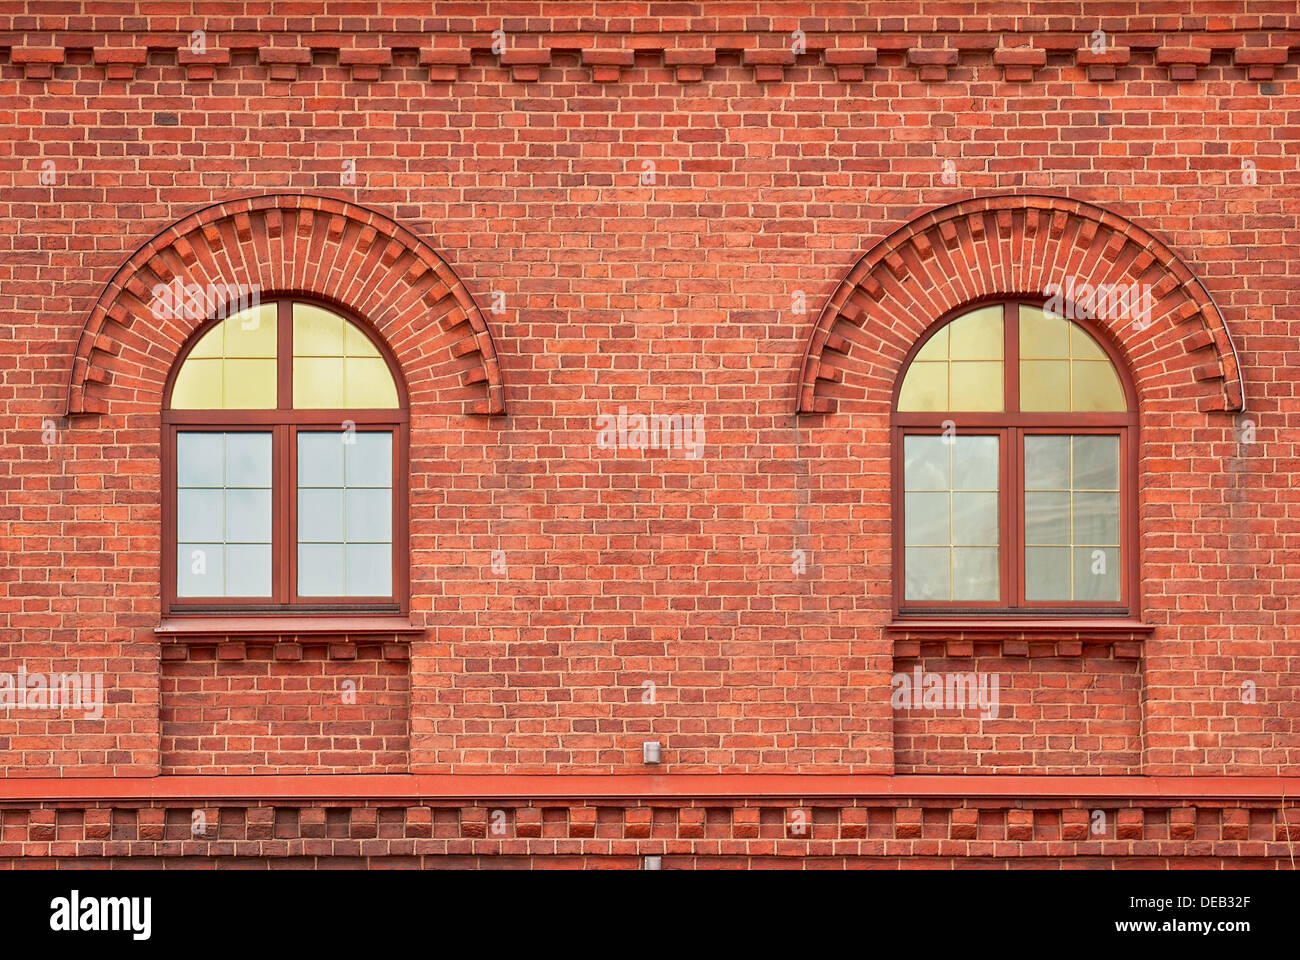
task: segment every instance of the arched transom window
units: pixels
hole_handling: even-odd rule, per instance
[[[1135,395],[1119,356],[1092,329],[1044,310],[1040,303],[1007,302],[968,308],[935,327],[913,349],[896,390],[893,420],[895,520],[895,609],[901,614],[949,614],[960,611],[1001,613],[1126,614],[1135,599]]]
[[[164,414],[164,584],[168,612],[239,609],[245,611],[403,611],[407,596],[405,519],[407,410],[395,363],[364,326],[328,306],[287,299],[264,303],[208,324],[191,342],[172,371]]]

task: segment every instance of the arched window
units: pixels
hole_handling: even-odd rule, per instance
[[[1010,302],[968,307],[935,326],[910,352],[895,392],[893,425],[895,514],[895,608],[899,614],[1008,613],[1031,614],[1128,614],[1136,598],[1135,526],[1136,398],[1120,358],[1087,324],[1045,311],[1041,302]]]
[[[163,415],[164,525],[163,581],[166,612],[406,611],[408,597],[406,523],[407,408],[395,361],[360,323],[318,303],[286,299],[263,303],[204,326],[183,351],[169,378]]]

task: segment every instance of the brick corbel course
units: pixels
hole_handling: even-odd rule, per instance
[[[54,65],[65,62],[66,48],[59,46],[40,47],[36,46],[16,46],[11,49],[11,61],[23,69],[24,76],[29,79],[51,79]]]
[[[861,81],[865,79],[866,69],[877,63],[877,51],[873,48],[852,49],[848,48],[828,48],[824,54],[825,62],[834,68],[838,79],[842,81]]]
[[[676,77],[679,82],[698,82],[702,80],[704,68],[716,65],[716,49],[667,49],[664,56],[666,66],[674,68]]]
[[[147,63],[147,50],[143,48],[125,47],[95,47],[92,56],[95,63],[104,67],[106,76],[110,80],[132,80],[138,68]]]
[[[1208,65],[1211,59],[1211,51],[1204,47],[1160,47],[1156,53],[1156,63],[1169,68],[1170,79],[1177,82],[1195,81],[1197,73],[1197,68]]]
[[[994,51],[994,63],[1003,68],[1004,79],[1009,82],[1023,82],[1032,80],[1035,69],[1046,65],[1047,54],[1045,50],[1025,46],[1013,48],[999,48]]]
[[[942,82],[946,80],[948,69],[957,64],[959,56],[957,49],[942,49],[912,48],[907,51],[907,63],[920,68],[919,73],[921,81]]]
[[[587,49],[582,51],[581,57],[583,64],[591,68],[593,81],[598,83],[617,82],[620,78],[622,69],[633,65],[635,56],[632,50],[599,50]]]
[[[1248,79],[1262,81],[1271,81],[1274,77],[1276,70],[1287,62],[1289,54],[1288,48],[1284,46],[1268,47],[1240,47],[1233,50],[1233,61],[1236,66],[1246,69]]]
[[[419,63],[428,68],[430,80],[436,82],[454,82],[457,78],[459,68],[467,66],[471,63],[472,55],[470,50],[461,48],[422,48],[419,54]]]
[[[1089,46],[1076,52],[1076,63],[1085,69],[1089,80],[1103,82],[1115,80],[1117,68],[1128,64],[1130,60],[1130,49],[1126,47],[1109,47],[1102,53],[1093,52]]]

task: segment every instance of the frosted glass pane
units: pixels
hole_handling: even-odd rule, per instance
[[[1119,490],[1119,437],[1112,435],[1080,435],[1073,438],[1073,479],[1075,489]]]
[[[1037,601],[1067,601],[1071,599],[1071,552],[1069,547],[1030,547],[1025,550],[1025,587],[1027,599]]]
[[[344,362],[344,405],[349,408],[394,408],[399,405],[395,384],[387,364],[381,357],[370,358],[347,358]]]
[[[217,324],[200,337],[187,355],[188,358],[218,358],[222,356],[224,341],[223,324]]]
[[[273,303],[259,306],[230,316],[218,326],[224,332],[224,353],[226,357],[273,358],[277,357],[277,334],[276,307]]]
[[[271,593],[271,544],[228,544],[225,549],[226,579],[226,597],[269,597]]]
[[[177,465],[178,487],[195,486],[218,487],[223,485],[224,435],[220,433],[204,432],[180,432],[177,436]]]
[[[908,492],[905,496],[905,544],[909,546],[930,545],[949,545],[950,539],[949,497],[948,492]]]
[[[1002,358],[1004,342],[1003,327],[1003,306],[996,305],[975,310],[956,319],[949,325],[950,335],[949,355],[952,360],[996,360]]]
[[[295,357],[293,361],[293,404],[296,409],[334,409],[343,407],[343,357],[327,358],[303,358]]]
[[[344,585],[344,548],[342,544],[311,544],[303,543],[298,546],[298,593],[303,596],[342,596]]]
[[[1025,465],[1024,466],[1026,490],[1068,490],[1070,486],[1070,436],[1028,435],[1024,439]]]
[[[374,488],[347,489],[346,538],[349,542],[362,541],[372,541],[387,542],[392,540],[392,502],[390,490]]]
[[[342,486],[344,481],[344,451],[352,448],[344,443],[345,435],[342,431],[332,432],[299,432],[298,437],[298,486]],[[360,441],[361,435],[356,435],[355,439]]]
[[[953,600],[991,601],[1000,599],[1000,572],[998,566],[998,550],[991,547],[958,547],[953,550]]]
[[[1073,410],[1084,412],[1107,411],[1123,411],[1127,407],[1120,382],[1109,361],[1075,360],[1072,365],[1072,384]]]
[[[191,355],[184,363],[177,375],[173,388],[171,406],[175,409],[220,409],[222,405],[222,359],[195,358]]]
[[[223,540],[222,520],[223,512],[223,497],[221,489],[188,489],[182,488],[178,490],[177,525],[178,540],[190,542],[214,542]]]
[[[391,545],[386,544],[349,544],[346,549],[347,559],[347,595],[371,597],[378,596],[390,596],[392,592],[392,562]]]
[[[298,530],[299,541],[340,542],[344,540],[344,490],[340,488],[307,489],[299,489]]]
[[[957,491],[952,494],[952,543],[966,545],[996,545],[999,541],[999,529],[998,494],[990,492],[969,492]]]
[[[949,343],[949,333],[950,325],[946,324],[932,335],[914,358],[914,362],[937,360],[944,360],[948,359]]]
[[[906,490],[947,490],[950,486],[950,448],[942,436],[929,436],[907,435],[904,439],[904,485]]]
[[[1070,543],[1070,494],[1065,492],[1057,493],[1025,492],[1025,540],[1027,544],[1043,545],[1060,544],[1065,545]]]
[[[274,359],[240,359],[225,359],[223,371],[223,409],[268,409],[277,406],[277,365]]]
[[[226,485],[234,487],[270,487],[272,475],[272,452],[271,433],[226,433]]]
[[[345,321],[344,328],[344,347],[345,355],[349,357],[381,357],[380,353],[371,339],[354,324]]]
[[[177,546],[177,589],[179,597],[217,597],[223,595],[224,545],[212,543],[182,543]]]
[[[1070,363],[1064,360],[1022,360],[1020,366],[1020,405],[1022,411],[1069,411]]]
[[[1001,411],[1004,407],[1003,365],[1000,361],[954,362],[950,366],[950,409],[956,411]]]
[[[344,445],[346,468],[346,485],[351,486],[369,486],[390,487],[392,482],[392,434],[385,432],[356,432],[353,443]]]
[[[1078,545],[1110,545],[1119,543],[1119,499],[1117,493],[1085,492],[1075,492],[1074,497],[1074,527],[1073,542]]]
[[[1029,359],[1063,359],[1070,357],[1070,329],[1073,324],[1061,317],[1048,316],[1041,309],[1021,305],[1019,313],[1020,328],[1019,332],[1021,357]]]
[[[967,436],[959,435],[953,438],[952,459],[953,489],[961,490],[999,490],[999,438],[994,436]]]
[[[1118,602],[1120,598],[1120,583],[1119,579],[1120,561],[1118,548],[1081,547],[1075,549],[1074,566],[1074,600],[1079,601]]]
[[[343,335],[345,322],[341,316],[313,305],[297,303],[293,305],[293,348],[295,357],[343,357],[344,340]]]
[[[948,364],[944,362],[922,362],[914,361],[908,368],[900,393],[898,407],[900,411],[918,411],[941,412],[949,409],[948,398]]]
[[[946,547],[923,547],[905,549],[905,599],[909,601],[938,601],[950,599],[950,549]]]
[[[1071,350],[1072,356],[1077,359],[1092,359],[1105,360],[1109,363],[1108,356],[1092,336],[1079,325],[1070,323]]]
[[[228,543],[270,543],[272,538],[272,498],[270,489],[228,489],[225,493],[225,535],[223,539]]]

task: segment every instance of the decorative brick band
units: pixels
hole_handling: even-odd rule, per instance
[[[241,199],[209,206],[172,225],[142,246],[110,279],[89,314],[78,342],[68,390],[67,413],[106,413],[111,403],[143,403],[157,410],[170,364],[204,318],[156,317],[151,306],[155,284],[196,284],[205,289],[238,286],[259,291],[262,300],[279,293],[310,293],[340,303],[371,323],[394,351],[408,383],[412,405],[426,404],[472,414],[504,413],[504,391],[494,343],[481,311],[453,269],[423,240],[385,216],[343,200],[309,195],[272,195]]]
[[[1142,285],[1151,291],[1155,306],[1142,327],[1120,320],[1097,318],[1126,357],[1143,399],[1162,399],[1195,395],[1200,410],[1242,411],[1245,401],[1237,354],[1222,315],[1203,285],[1168,247],[1139,226],[1089,204],[1059,196],[1005,195],[970,199],[921,214],[873,247],[852,269],[822,311],[807,344],[799,378],[797,412],[826,413],[851,409],[855,404],[886,409],[904,354],[934,320],[964,303],[989,295],[1037,295],[1051,284]]]

